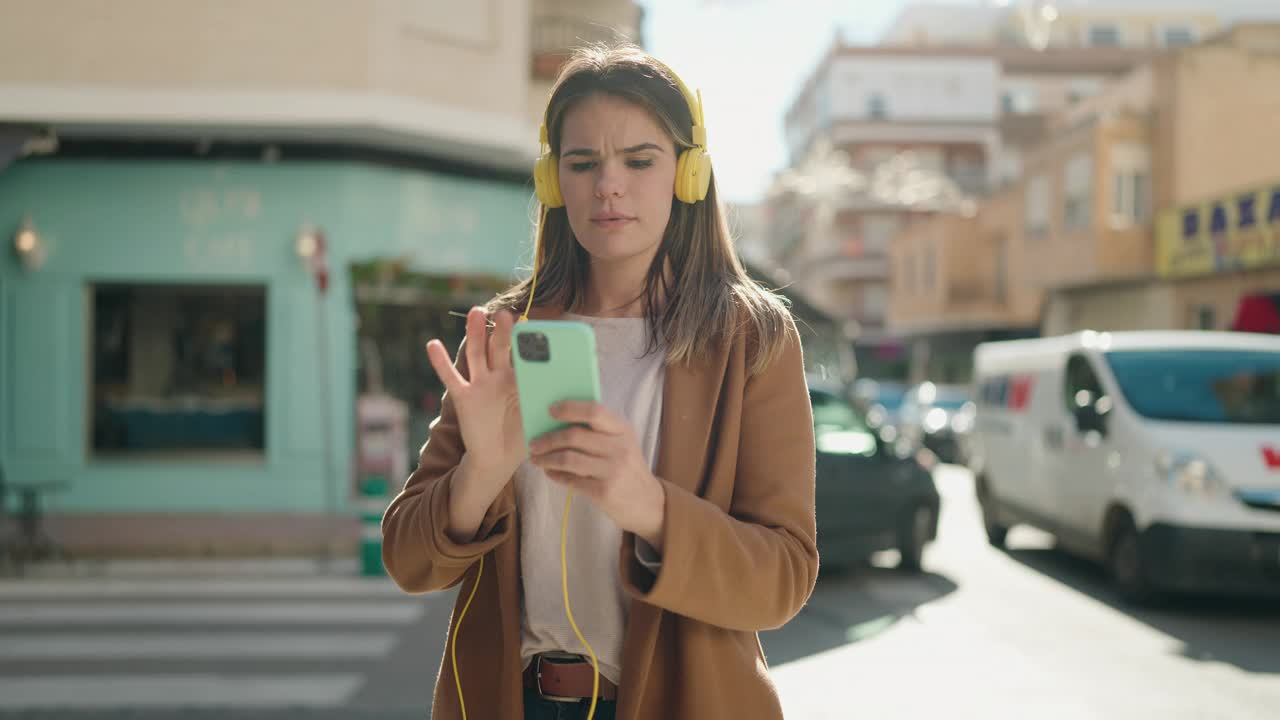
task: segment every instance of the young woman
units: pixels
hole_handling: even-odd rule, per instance
[[[756,632],[785,624],[806,603],[816,579],[813,428],[798,332],[783,302],[751,281],[736,256],[711,173],[699,101],[668,68],[635,47],[592,46],[573,54],[553,88],[543,127],[549,149],[534,172],[543,213],[536,276],[470,313],[455,366],[439,340],[428,343],[429,360],[448,390],[416,469],[383,517],[384,565],[401,588],[416,593],[461,586],[432,710],[435,719],[586,718],[595,694],[594,718],[780,718],[781,709]],[[552,413],[574,426],[524,444],[510,353],[513,322],[527,307],[530,319],[572,319],[592,325],[597,336],[603,403],[562,402]],[[561,575],[561,525],[568,491],[581,499],[571,505],[565,557],[575,628],[567,617]],[[577,628],[598,660],[599,686],[594,668]]]

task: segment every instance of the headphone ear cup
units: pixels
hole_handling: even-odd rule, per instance
[[[535,191],[540,202],[548,208],[555,208],[562,207],[564,203],[558,180],[558,164],[554,155],[548,152],[541,155],[535,163],[534,174]]]
[[[702,148],[695,147],[684,150],[678,158],[675,182],[675,195],[679,200],[688,204],[693,204],[704,199],[709,189],[710,175],[710,157]]]
[[[692,181],[692,188],[696,194],[695,196],[697,201],[704,200],[708,194],[712,174],[711,169],[712,168],[710,155],[705,149],[697,148],[698,153],[695,168],[695,175]],[[691,163],[696,162],[691,159]]]
[[[686,160],[688,155],[688,149],[680,153],[677,158],[677,165],[675,174],[673,191],[677,199],[682,202],[686,202],[684,188],[684,176],[686,164]]]

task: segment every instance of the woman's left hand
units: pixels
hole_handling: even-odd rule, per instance
[[[540,468],[554,481],[585,496],[605,513],[622,529],[643,538],[660,554],[665,516],[665,490],[662,483],[650,470],[633,429],[625,420],[601,404],[583,401],[564,401],[553,406],[550,411],[552,418],[575,425],[537,437],[529,446],[531,461]]]

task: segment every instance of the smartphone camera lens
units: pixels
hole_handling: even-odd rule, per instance
[[[549,362],[549,343],[547,337],[541,333],[532,332],[519,334],[517,342],[517,348],[521,358],[528,362]]]

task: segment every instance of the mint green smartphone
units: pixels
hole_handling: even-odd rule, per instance
[[[569,426],[548,414],[552,405],[565,400],[602,401],[594,331],[588,324],[574,321],[541,321],[531,320],[515,324],[513,331],[512,356],[526,444],[546,433]]]

